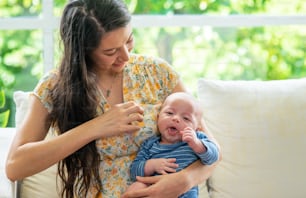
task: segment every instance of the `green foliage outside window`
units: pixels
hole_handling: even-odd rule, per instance
[[[194,91],[197,78],[201,77],[223,79],[268,80],[306,77],[306,63],[305,59],[306,45],[306,35],[305,26],[266,26],[264,27],[195,27],[135,28],[134,32],[135,38],[135,52],[161,56],[171,63],[182,76],[183,82]],[[31,91],[43,74],[42,40],[43,36],[41,30],[0,30],[0,80],[1,84],[0,105],[4,104],[4,97],[6,101],[5,106],[0,107],[0,113],[11,111],[8,126],[14,126],[14,103],[12,97],[15,90]],[[240,14],[301,14],[306,13],[306,2],[302,0],[292,0],[289,5],[287,0],[249,0],[243,1],[221,0],[125,0],[133,14],[207,14],[219,15]],[[0,17],[16,17],[20,16],[31,17],[39,17],[42,9],[41,0],[36,1],[28,0],[2,0],[0,4]],[[59,16],[66,2],[62,0],[54,0],[54,15]],[[60,54],[57,42],[55,42],[55,63],[58,62]]]
[[[5,106],[5,95],[3,90],[0,90],[0,127],[6,127],[9,119],[9,115],[10,111],[9,109],[2,110]]]

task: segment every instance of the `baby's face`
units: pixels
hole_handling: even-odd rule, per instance
[[[198,120],[196,116],[196,112],[195,105],[190,101],[182,99],[176,99],[174,100],[166,101],[161,110],[159,114],[158,121],[158,128],[164,143],[174,143],[178,142],[182,140],[182,136],[180,132],[184,130],[187,126],[195,130],[198,128]]]

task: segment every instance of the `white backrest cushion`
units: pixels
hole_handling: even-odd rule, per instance
[[[50,166],[51,167],[32,176],[25,178],[21,181],[21,185],[20,194],[21,198],[34,198],[38,197],[49,198],[58,198],[59,191],[57,187],[57,182],[60,183],[57,179],[57,165]],[[26,114],[29,107],[29,92],[17,91],[14,94],[14,101],[16,105],[16,112],[15,116],[16,128],[20,127],[21,124]],[[53,138],[54,134],[50,130],[46,138]]]
[[[209,181],[212,198],[275,198],[302,197],[306,197],[306,190],[305,186],[306,180],[306,159],[305,155],[306,149],[306,79],[267,81],[230,81],[210,80],[200,79],[198,82],[198,95],[203,107],[204,117],[208,130],[213,134],[220,144],[222,149],[223,159],[217,167]]]
[[[207,181],[205,181],[198,185],[199,191],[199,198],[210,198],[207,186]]]

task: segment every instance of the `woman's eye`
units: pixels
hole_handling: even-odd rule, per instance
[[[134,37],[132,36],[131,35],[127,42],[128,44],[133,42],[134,41]]]
[[[104,54],[107,56],[112,56],[116,54],[116,50],[115,49],[113,50],[108,51]]]
[[[133,42],[133,39],[129,39],[127,42],[127,44],[129,44]]]

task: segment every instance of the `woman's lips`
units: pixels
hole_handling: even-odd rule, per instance
[[[124,61],[123,63],[118,63],[112,65],[115,67],[124,67],[126,63]]]

